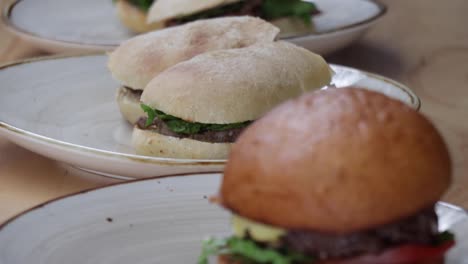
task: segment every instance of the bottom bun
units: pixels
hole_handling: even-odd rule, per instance
[[[117,14],[122,23],[128,28],[133,31],[137,33],[141,33],[163,28],[164,24],[159,23],[155,23],[147,24],[146,22],[147,16],[145,12],[136,7],[129,3],[125,0],[118,0],[116,4]]]
[[[132,142],[137,154],[141,155],[174,158],[201,159],[226,159],[233,143],[213,143],[205,142],[184,138],[179,138],[163,135],[155,132],[143,130],[136,127],[133,129]]]
[[[315,28],[313,24],[313,21],[311,25],[304,23],[303,19],[295,18],[282,18],[271,21],[269,21],[280,29],[280,34],[278,35],[282,38],[293,37],[311,34],[311,33],[315,32]]]
[[[146,116],[145,112],[141,109],[140,104],[140,99],[136,96],[131,93],[128,89],[124,87],[120,87],[117,92],[116,98],[120,111],[122,115],[126,120],[132,124],[134,124],[138,121],[140,117]]]
[[[381,264],[379,263],[365,263],[353,261],[349,261],[343,260],[341,261],[335,261],[315,262],[315,261],[309,264]],[[218,257],[218,264],[245,264],[243,263],[242,263],[237,260],[232,259],[229,255],[221,255],[219,256]],[[404,263],[407,264],[443,264],[445,263],[443,259],[438,259],[440,260],[426,260],[421,262],[411,263]],[[388,264],[392,264],[390,263],[385,263]]]

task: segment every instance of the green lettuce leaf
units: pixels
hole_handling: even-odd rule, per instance
[[[144,104],[141,104],[140,106],[145,113],[147,114],[147,118],[145,126],[147,127],[152,124],[152,123],[156,116],[156,111],[150,107]]]
[[[154,1],[155,0],[124,0],[135,6],[141,10],[147,12],[150,8]],[[117,0],[113,0],[114,4]]]
[[[202,124],[198,123],[192,123],[181,120],[169,120],[165,123],[168,125],[169,129],[176,133],[187,134],[197,134],[201,132],[202,128]]]
[[[263,0],[260,9],[255,11],[253,15],[259,15],[262,19],[271,20],[286,17],[296,17],[302,19],[307,25],[311,24],[310,16],[313,14],[318,12],[316,5],[310,2],[299,0]],[[236,13],[240,12],[244,6],[249,1],[242,1],[226,5],[220,6],[187,16],[180,17],[173,20],[177,24],[181,24],[197,20],[225,16],[223,15]]]
[[[208,260],[210,256],[215,256],[220,254],[224,254],[227,252],[226,248],[227,244],[227,240],[225,239],[219,239],[212,238],[208,239],[203,242],[202,251],[201,255],[200,255],[197,263],[200,264],[208,264]]]
[[[454,234],[448,231],[445,231],[437,235],[435,243],[436,246],[441,245],[442,245],[448,242],[456,240]]]
[[[312,14],[318,12],[317,6],[313,3],[300,0],[264,0],[262,6],[262,18],[267,20],[271,20],[284,17],[295,17],[299,18],[304,21],[307,25],[311,25],[311,18],[310,18]]]
[[[290,252],[283,250],[264,247],[261,246],[251,240],[235,237],[231,237],[226,239],[210,239],[205,241],[203,245],[202,252],[199,258],[198,264],[207,264],[209,256],[213,256],[227,254],[231,255],[235,258],[243,259],[243,263],[277,264],[310,263],[314,260],[313,259],[304,255],[298,253]]]
[[[176,133],[183,134],[191,135],[200,133],[208,131],[223,131],[233,129],[246,127],[253,122],[249,121],[244,122],[227,124],[209,124],[194,122],[189,122],[184,120],[165,113],[144,104],[141,104],[141,107],[146,114],[147,114],[146,127],[150,126],[156,117],[164,122],[168,127],[172,131]]]

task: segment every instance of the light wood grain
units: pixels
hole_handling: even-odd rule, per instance
[[[406,84],[415,91],[422,101],[422,112],[430,118],[442,132],[449,145],[452,155],[454,167],[454,183],[452,188],[446,196],[446,200],[468,208],[468,193],[465,189],[468,185],[468,69],[467,65],[468,57],[468,17],[465,12],[468,8],[468,1],[462,0],[451,0],[438,4],[434,1],[416,0],[409,1],[401,0],[387,0],[383,2],[390,7],[388,15],[357,44],[332,56],[329,61],[336,62],[379,73],[398,80]]]
[[[421,98],[423,103],[422,112],[431,118],[442,132],[450,147],[454,163],[454,185],[445,198],[448,201],[468,208],[468,193],[465,189],[468,185],[468,31],[468,17],[465,12],[468,8],[468,1],[464,0],[435,1],[419,0],[386,0],[382,2],[389,6],[389,11],[385,18],[360,41],[352,46],[329,57],[330,62],[339,63],[382,74],[400,81],[410,86]],[[30,207],[52,198],[91,187],[101,186],[113,182],[113,180],[92,176],[37,155],[14,145],[0,138],[0,222]],[[41,51],[8,34],[4,29],[0,29],[0,63],[42,54]]]
[[[46,53],[23,41],[19,38],[15,36],[8,31],[3,23],[0,23],[0,64],[2,64],[21,59],[36,56],[43,55],[47,55]],[[4,6],[13,1],[7,0],[0,0],[0,7],[2,11]]]
[[[0,222],[26,209],[53,198],[110,183],[117,181],[108,178],[98,177],[56,162],[28,151],[0,138]]]

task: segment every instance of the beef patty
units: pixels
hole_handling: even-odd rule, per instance
[[[187,138],[204,142],[215,143],[233,143],[238,137],[245,128],[236,128],[220,131],[204,131],[200,133],[194,134],[185,134],[173,132],[168,126],[165,122],[156,117],[151,125],[146,127],[146,117],[142,117],[138,120],[137,124],[138,128],[144,130],[150,130],[157,133],[168,136],[180,138]]]
[[[379,252],[387,248],[405,244],[419,244],[430,245],[435,243],[438,232],[437,216],[433,207],[421,211],[421,212],[415,215],[406,219],[374,229],[354,233],[345,235],[337,235],[306,231],[297,230],[289,231],[281,238],[281,245],[285,247],[311,256],[315,256],[322,260],[330,258],[343,258]]]

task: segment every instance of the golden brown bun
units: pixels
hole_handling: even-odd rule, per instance
[[[241,1],[242,0],[205,0],[201,1],[187,0],[157,0],[150,9],[148,13],[148,22],[163,22],[177,17],[181,17],[189,15],[198,13],[215,7],[219,7],[228,4]]]
[[[148,15],[143,11],[129,3],[125,0],[118,0],[116,3],[117,14],[122,23],[128,28],[136,33],[140,33],[162,28],[164,27],[164,23],[153,23],[147,24],[146,20]]]
[[[250,120],[255,120],[285,100],[299,96],[305,91],[317,89],[330,83],[331,77],[331,71],[325,60],[320,56],[288,42],[275,42],[261,43],[240,49],[222,50],[204,53],[174,66],[155,77],[147,86],[142,95],[141,99],[145,104],[171,115],[187,120],[205,123],[221,124],[242,122]]]
[[[230,143],[212,143],[199,141],[185,138],[183,139],[164,135],[146,130],[142,130],[135,126],[132,136],[132,144],[135,149],[137,154],[141,155],[174,158],[197,159],[226,159],[232,144]]]
[[[199,54],[209,51],[244,47],[263,42],[272,42],[279,32],[278,28],[269,23],[257,18],[243,16],[241,17],[230,17],[197,21],[180,26],[164,29],[134,37],[124,42],[114,51],[109,55],[108,67],[114,78],[124,85],[136,89],[143,90],[151,79],[168,68],[180,62],[185,61]]]
[[[145,116],[144,112],[141,108],[139,99],[134,97],[127,88],[120,87],[117,92],[116,98],[120,111],[122,115],[129,123],[134,124],[138,121],[140,117]]]
[[[289,101],[272,111],[244,131],[232,149],[224,174],[220,197],[224,206],[242,216],[261,222],[289,229],[301,229],[342,234],[379,226],[411,215],[435,203],[447,189],[451,181],[451,163],[446,145],[435,127],[422,115],[403,103],[376,92],[354,88],[340,89],[323,90],[313,93],[308,93],[297,99]]]

